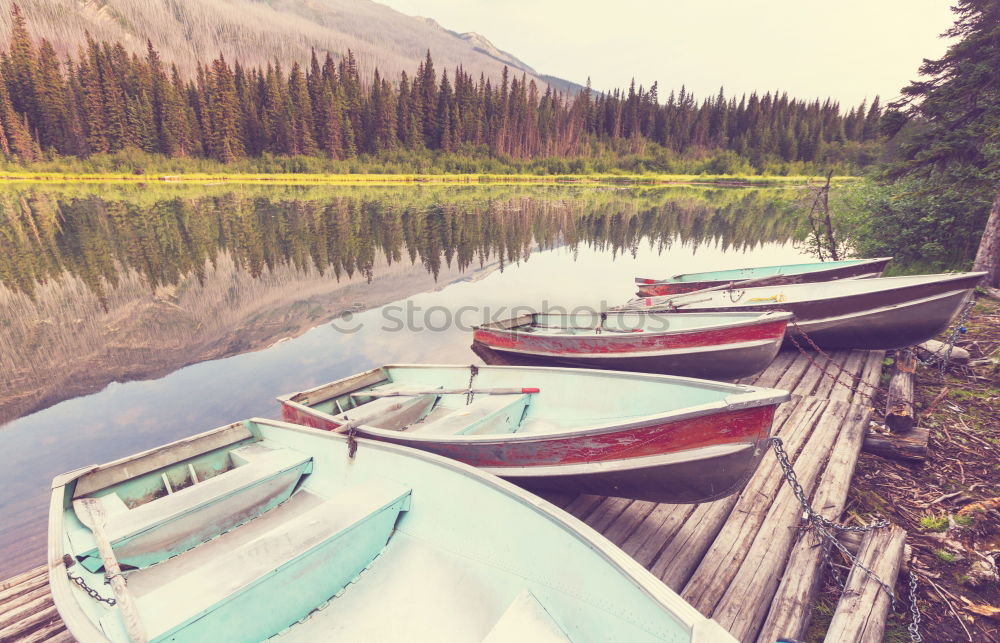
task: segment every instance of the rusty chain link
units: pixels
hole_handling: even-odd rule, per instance
[[[80,587],[92,598],[97,601],[105,603],[112,607],[118,603],[115,598],[105,598],[96,590],[90,587],[82,577],[76,576],[67,569],[67,578]]]

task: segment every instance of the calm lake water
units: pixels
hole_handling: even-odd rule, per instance
[[[49,481],[58,473],[114,459],[250,416],[278,417],[276,397],[388,362],[482,363],[470,349],[472,325],[532,310],[611,306],[633,296],[633,278],[794,261],[806,255],[794,241],[799,213],[796,189],[680,187],[652,188],[496,186],[310,187],[113,185],[45,187],[0,187],[0,580],[44,562]]]

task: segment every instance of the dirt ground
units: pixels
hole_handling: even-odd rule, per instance
[[[885,641],[911,641],[907,626],[911,624],[909,570],[916,572],[918,604],[923,615],[919,630],[923,641],[1000,642],[1000,577],[996,574],[1000,556],[1000,303],[980,297],[964,325],[966,330],[955,343],[971,352],[968,364],[951,363],[943,375],[937,366],[918,366],[915,389],[915,404],[919,425],[930,429],[928,456],[924,463],[908,463],[863,453],[853,478],[845,520],[868,522],[878,514],[907,529],[906,559],[895,588],[899,603],[887,626]],[[841,592],[829,571],[816,604],[808,641],[821,640]],[[876,400],[874,422],[880,421],[885,397]],[[887,384],[892,356],[887,357],[883,385]],[[846,560],[841,572],[846,577]]]

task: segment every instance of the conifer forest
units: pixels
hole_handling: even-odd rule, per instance
[[[172,158],[204,158],[226,163],[267,155],[316,157],[335,160],[400,151],[434,151],[515,159],[588,157],[605,148],[635,155],[662,148],[676,155],[702,156],[720,152],[710,173],[761,170],[768,162],[861,167],[875,160],[882,110],[878,100],[843,109],[835,100],[799,100],[777,91],[730,97],[721,88],[718,95],[699,100],[683,88],[664,97],[656,84],[606,92],[561,93],[505,69],[501,78],[473,77],[461,68],[438,69],[430,51],[412,74],[362,76],[353,54],[313,56],[309,66],[269,64],[265,68],[247,67],[221,56],[199,66],[193,77],[183,75],[149,44],[145,57],[129,54],[121,43],[88,40],[76,55],[61,60],[49,41],[34,42],[15,4],[9,48],[0,56],[0,149],[9,161],[24,163],[56,157],[85,157],[131,149]],[[560,169],[579,172],[587,168],[580,164]]]

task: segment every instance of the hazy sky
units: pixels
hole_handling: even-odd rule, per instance
[[[632,77],[647,87],[658,79],[661,97],[684,84],[700,98],[725,86],[728,95],[779,88],[798,98],[832,97],[846,105],[880,94],[884,102],[897,96],[900,88],[913,78],[922,59],[939,57],[946,50],[946,41],[937,37],[953,23],[949,0],[841,0],[825,3],[812,0],[406,0],[379,0],[403,13],[434,18],[446,29],[477,32],[541,72],[582,83],[590,76],[595,89],[627,87]]]

